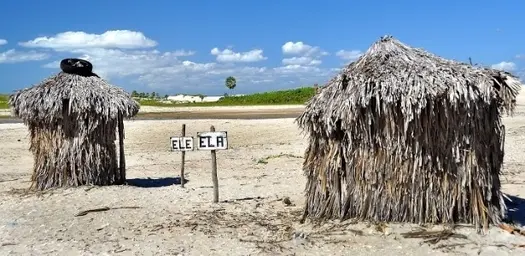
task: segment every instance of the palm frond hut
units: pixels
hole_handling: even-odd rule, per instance
[[[61,72],[46,79],[35,86],[18,91],[11,95],[9,103],[15,116],[21,118],[30,131],[30,148],[34,157],[34,163],[31,188],[41,190],[57,187],[88,185],[103,185],[122,184],[125,180],[125,164],[123,144],[124,135],[123,119],[135,116],[139,110],[139,104],[127,93],[123,89],[113,86],[92,72],[92,65],[87,61],[79,59],[64,59],[61,63]],[[117,163],[116,142],[117,127],[119,131],[120,165]]]
[[[501,111],[512,113],[521,85],[517,78],[506,72],[477,67],[442,58],[422,50],[408,46],[390,36],[385,36],[371,46],[364,55],[346,67],[309,101],[304,111],[296,121],[309,138],[309,144],[305,152],[304,171],[307,177],[306,191],[306,203],[303,220],[307,218],[324,219],[351,219],[374,221],[417,223],[472,223],[480,231],[491,223],[499,223],[506,212],[506,207],[501,193],[499,176],[504,154],[503,148],[505,131],[501,119]]]

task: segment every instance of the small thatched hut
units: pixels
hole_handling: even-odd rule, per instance
[[[477,67],[442,58],[420,49],[410,47],[387,35],[373,44],[364,55],[346,67],[309,101],[305,110],[296,121],[309,137],[309,144],[305,153],[304,171],[307,176],[305,218],[329,219],[333,218],[378,221],[420,223],[473,223],[479,229],[493,223],[499,223],[506,212],[506,207],[501,193],[499,176],[504,154],[504,127],[501,121],[501,112],[505,110],[511,113],[515,106],[515,100],[521,85],[517,78],[506,72]]]
[[[122,184],[125,180],[125,165],[123,143],[124,136],[123,119],[132,117],[139,112],[139,104],[131,96],[122,89],[112,86],[92,72],[92,65],[88,61],[77,59],[64,59],[61,63],[62,72],[48,78],[39,84],[16,92],[10,98],[9,103],[15,116],[20,117],[30,130],[30,149],[34,156],[34,164],[31,188],[42,190],[54,187],[89,185],[101,185]],[[116,139],[117,127],[120,141],[120,167],[117,162]]]

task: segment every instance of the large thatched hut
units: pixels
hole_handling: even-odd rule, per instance
[[[442,58],[420,49],[410,47],[388,35],[376,42],[357,60],[349,64],[316,95],[309,101],[304,112],[296,120],[309,137],[309,144],[305,152],[304,171],[307,176],[305,218],[329,219],[333,218],[377,221],[419,223],[473,223],[480,230],[492,223],[499,223],[507,210],[501,192],[499,176],[504,154],[503,146],[505,131],[501,121],[501,111],[507,111],[511,113],[515,106],[515,100],[521,85],[517,78],[506,72],[478,67]]]
[[[18,91],[11,96],[9,102],[15,116],[20,117],[28,127],[30,134],[30,149],[34,156],[34,163],[31,187],[40,190],[57,187],[88,185],[103,185],[122,184],[125,180],[125,165],[123,143],[124,136],[123,119],[132,117],[138,113],[139,105],[130,95],[120,88],[113,86],[92,72],[92,65],[87,61],[79,59],[64,59],[61,63],[61,72],[46,79],[35,86]],[[118,129],[120,149],[119,156],[121,164],[117,163],[116,142],[117,129]]]

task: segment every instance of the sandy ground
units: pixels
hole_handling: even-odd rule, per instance
[[[133,120],[171,120],[194,119],[261,119],[284,118],[295,118],[301,114],[304,110],[304,105],[284,105],[282,106],[232,106],[226,107],[222,106],[218,107],[158,107],[142,106],[137,116],[134,117]],[[21,123],[21,120],[12,116],[10,110],[0,110],[0,124],[15,123]]]
[[[131,121],[126,123],[126,151],[129,185],[122,186],[58,189],[43,193],[27,193],[33,159],[28,149],[28,132],[22,124],[0,124],[0,230],[0,255],[499,255],[525,255],[525,237],[508,233],[496,227],[490,229],[487,235],[479,235],[470,227],[456,227],[457,237],[442,240],[432,244],[418,238],[403,238],[402,233],[422,228],[416,225],[389,224],[385,226],[365,223],[331,222],[323,224],[299,223],[303,203],[304,177],[301,168],[306,140],[290,118],[258,120],[189,120]],[[228,130],[230,149],[217,152],[221,202],[217,205],[211,202],[213,195],[209,152],[201,151],[188,152],[186,156],[186,177],[189,181],[184,188],[177,184],[181,158],[179,153],[169,151],[169,136],[178,135],[182,122],[187,124],[187,134],[194,135],[199,131],[207,131],[212,124],[219,130]],[[525,197],[525,159],[521,156],[525,148],[525,98],[520,96],[520,107],[516,116],[505,119],[507,131],[503,184],[505,193],[518,197]],[[525,205],[516,197],[511,211],[515,222],[524,223]],[[81,216],[76,216],[80,211],[110,206],[108,211],[91,212]],[[285,197],[289,197],[292,205],[283,203]],[[428,229],[442,230],[439,226]]]
[[[0,116],[11,116],[11,114],[10,109],[0,109]]]
[[[140,114],[163,113],[177,113],[180,115],[185,116],[188,114],[202,114],[211,113],[220,114],[226,118],[228,114],[236,114],[256,112],[269,113],[278,113],[283,111],[288,112],[295,112],[302,111],[305,107],[302,105],[277,105],[279,106],[271,105],[266,106],[262,105],[260,106],[221,106],[199,107],[162,107],[146,106],[142,106],[139,112]],[[12,116],[11,109],[0,109],[0,117]],[[209,118],[208,116],[203,118]]]

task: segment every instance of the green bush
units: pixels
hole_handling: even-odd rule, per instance
[[[303,104],[307,102],[311,97],[315,95],[315,89],[312,87],[305,87],[301,88],[289,90],[267,92],[235,97],[225,97],[219,100],[216,104],[235,105],[262,105],[285,104]]]
[[[213,102],[178,103],[172,102],[167,103],[153,99],[142,99],[138,100],[141,106],[232,106],[255,105],[282,105],[289,104],[293,105],[306,103],[315,93],[315,88],[311,87],[304,87],[290,90],[273,91],[240,96],[229,96],[221,98],[218,102]],[[0,95],[0,109],[8,109],[8,95]]]
[[[139,101],[140,105],[145,106],[232,106],[255,105],[283,105],[288,104],[292,105],[299,104],[305,104],[309,99],[315,95],[315,88],[311,87],[303,87],[296,89],[258,93],[241,96],[227,96],[222,98],[216,102],[206,102],[184,103],[164,103],[160,101],[145,99]]]
[[[8,95],[4,95],[0,94],[0,109],[7,109],[9,108],[8,103],[9,97]]]

